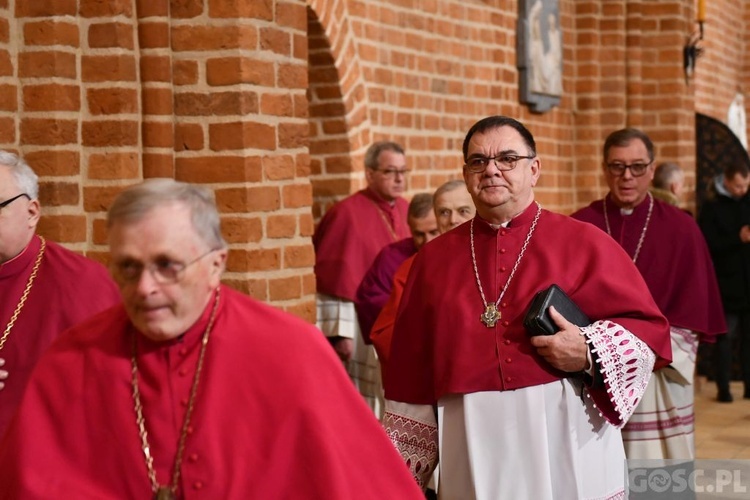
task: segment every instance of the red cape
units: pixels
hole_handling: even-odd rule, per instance
[[[394,275],[392,291],[386,303],[377,318],[372,328],[370,336],[371,341],[378,355],[378,360],[381,366],[381,376],[384,381],[385,379],[390,356],[390,350],[395,322],[398,309],[409,273],[415,257],[414,254],[403,262]]]
[[[692,217],[683,211],[659,200],[654,200],[653,212],[636,265],[646,282],[659,308],[673,326],[689,329],[701,333],[701,341],[714,342],[716,334],[726,333],[726,326],[721,299],[711,258],[704,238],[697,224]],[[647,200],[639,204],[631,215],[623,216],[608,194],[607,202],[608,216],[613,238],[633,257],[647,217],[649,204]],[[606,233],[602,199],[572,214],[574,218],[593,224]]]
[[[372,344],[370,336],[372,328],[379,314],[388,300],[392,290],[394,277],[399,267],[407,259],[416,253],[417,249],[411,236],[386,246],[381,250],[359,286],[356,295],[355,306],[362,336],[367,344]]]
[[[189,498],[234,499],[420,499],[422,494],[382,428],[355,389],[323,335],[311,325],[222,286],[220,306],[210,339],[185,449],[180,490]],[[0,495],[9,498],[152,498],[133,405],[130,360],[134,331],[120,305],[63,334],[38,363],[16,418],[0,447]],[[159,484],[168,483],[210,303],[202,318],[179,339],[159,345],[138,336],[139,379],[146,425]]]
[[[380,250],[388,244],[410,236],[407,220],[408,203],[403,198],[398,198],[393,206],[378,197],[370,189],[364,189],[338,203],[322,218],[313,238],[316,255],[315,269],[317,292],[338,297],[351,301],[355,300],[357,288]]]
[[[119,292],[104,266],[47,240],[45,252],[37,275],[27,299],[0,354],[6,363],[3,368],[9,372],[4,389],[0,390],[0,438],[7,427],[21,399],[29,377],[39,357],[64,330],[121,301]],[[41,240],[35,235],[25,250],[15,258],[0,266],[0,325],[7,325],[23,293],[40,249]]]
[[[608,319],[622,325],[645,342],[657,355],[657,368],[670,363],[671,353],[668,323],[661,314],[631,260],[613,240],[592,226],[561,215],[543,210],[533,237],[499,308],[503,318],[492,328],[487,328],[479,319],[484,309],[474,276],[469,240],[470,223],[463,224],[424,246],[416,255],[398,312],[385,384],[385,398],[415,404],[434,404],[444,395],[510,390],[547,383],[570,375],[554,369],[532,347],[522,321],[534,294],[554,283],[560,286],[593,321]],[[496,230],[477,216],[474,222],[476,258],[480,277],[487,300],[495,302],[512,269],[536,211],[533,203],[526,211],[511,221],[509,227]],[[614,411],[605,392],[593,394],[602,411]]]

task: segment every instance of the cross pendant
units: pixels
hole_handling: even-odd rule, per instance
[[[494,303],[486,304],[486,308],[480,317],[481,321],[485,324],[486,327],[490,328],[494,327],[497,322],[501,319],[501,314]]]

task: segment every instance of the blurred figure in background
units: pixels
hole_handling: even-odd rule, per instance
[[[680,166],[675,163],[668,162],[659,164],[655,169],[650,191],[654,197],[675,206],[679,206],[681,200],[684,187],[684,173]]]
[[[402,196],[406,189],[407,166],[404,149],[396,142],[383,141],[372,144],[365,153],[364,162],[367,187],[336,204],[322,217],[313,237],[316,258],[315,267],[317,294],[317,324],[345,365],[355,385],[378,418],[382,415],[383,399],[377,357],[371,345],[366,344],[361,334],[354,304],[358,287],[381,249],[387,245],[411,236],[407,222],[408,203]]]
[[[38,178],[30,166],[16,154],[0,150],[0,329],[0,438],[4,432],[20,401],[28,379],[39,357],[60,333],[90,316],[119,302],[119,294],[105,267],[36,234],[41,211],[38,195]]]
[[[718,391],[717,401],[728,403],[734,401],[730,389],[731,371],[733,363],[733,345],[739,343],[741,369],[744,386],[744,398],[750,399],[750,199],[748,192],[750,172],[745,164],[739,163],[728,166],[722,174],[717,175],[708,191],[707,198],[701,207],[698,220],[711,254],[721,294],[728,331],[728,335],[719,337],[714,350],[715,377]]]

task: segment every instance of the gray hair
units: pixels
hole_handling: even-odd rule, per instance
[[[673,182],[677,182],[680,176],[683,176],[684,174],[680,166],[675,163],[669,162],[658,164],[654,172],[654,176],[652,183],[656,188],[668,190]]]
[[[7,151],[0,150],[0,165],[9,168],[18,188],[32,199],[37,199],[39,190],[38,185],[38,177],[29,165],[21,158],[17,155]]]
[[[467,189],[465,181],[461,180],[452,180],[445,183],[438,187],[434,194],[434,198],[437,198],[443,194],[452,191],[456,189],[461,188]]]
[[[381,141],[372,144],[365,153],[364,162],[365,167],[374,170],[378,168],[379,164],[378,160],[380,155],[383,151],[391,151],[405,156],[405,152],[402,146],[395,142],[389,141]]]
[[[107,225],[109,229],[117,222],[133,223],[144,219],[151,210],[173,203],[178,203],[189,208],[193,227],[200,238],[212,249],[225,248],[227,245],[221,234],[220,225],[220,219],[215,202],[213,191],[204,187],[181,182],[166,178],[148,179],[140,184],[127,188],[116,197],[108,212]]]

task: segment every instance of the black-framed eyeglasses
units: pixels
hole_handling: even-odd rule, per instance
[[[609,172],[614,176],[618,177],[624,175],[626,169],[630,169],[631,173],[634,177],[639,177],[645,174],[648,168],[653,163],[653,159],[647,163],[643,162],[636,162],[628,165],[624,163],[618,162],[609,163],[606,165]]]
[[[0,210],[1,210],[10,204],[14,201],[22,197],[25,197],[30,200],[31,198],[28,194],[24,193],[22,193],[1,203],[0,204]]]
[[[495,167],[501,171],[509,171],[514,169],[520,160],[536,158],[536,155],[531,155],[527,156],[510,154],[501,154],[495,157],[477,156],[468,159],[464,166],[470,173],[482,173],[485,171],[491,160],[494,161]]]
[[[410,171],[409,169],[398,169],[388,168],[386,169],[374,169],[375,172],[379,172],[385,177],[390,178],[394,178],[399,175],[404,176],[408,175]]]
[[[162,257],[147,265],[133,260],[126,260],[111,266],[113,276],[116,281],[120,283],[133,283],[139,281],[145,269],[150,273],[156,283],[163,284],[173,284],[179,282],[183,277],[186,269],[218,249],[213,249],[186,263],[172,260],[166,257]]]

